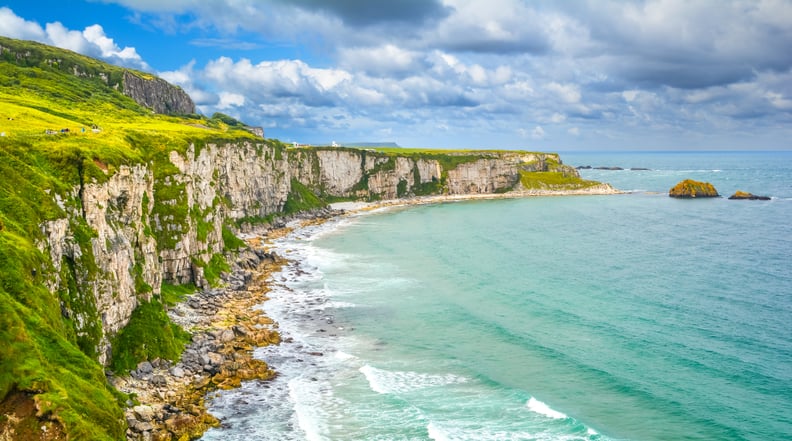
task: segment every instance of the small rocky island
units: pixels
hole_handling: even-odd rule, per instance
[[[669,191],[669,196],[677,198],[697,198],[720,197],[720,196],[714,186],[710,183],[697,181],[689,179],[680,182]]]
[[[770,196],[761,196],[755,195],[751,193],[738,190],[731,196],[727,199],[734,200],[771,200]]]

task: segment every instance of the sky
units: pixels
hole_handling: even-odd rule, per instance
[[[0,35],[35,40],[155,74],[187,90],[203,115],[221,112],[264,128],[267,136],[291,143],[395,142],[404,147],[518,149],[552,151],[625,150],[792,150],[792,0],[392,0],[38,0],[0,1]]]

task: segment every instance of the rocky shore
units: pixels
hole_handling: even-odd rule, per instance
[[[291,218],[280,219],[270,229],[251,232],[247,242],[249,247],[233,256],[233,270],[223,277],[222,288],[212,289],[196,292],[167,312],[172,320],[192,333],[192,339],[177,363],[159,359],[141,362],[128,376],[110,376],[109,380],[118,390],[131,395],[125,414],[128,426],[127,440],[185,440],[199,438],[208,428],[220,425],[219,421],[206,410],[205,396],[212,390],[238,388],[243,381],[272,379],[276,374],[264,361],[253,358],[253,348],[280,343],[280,336],[275,323],[254,307],[267,299],[267,280],[287,262],[282,258],[266,251],[266,242],[289,232],[285,226],[289,221],[298,220],[303,224],[320,222],[343,213],[337,210],[322,209]]]
[[[127,432],[127,440],[185,440],[198,438],[211,427],[219,426],[221,422],[207,411],[205,396],[213,390],[238,388],[243,381],[272,379],[277,373],[264,362],[253,357],[253,348],[280,343],[279,326],[254,307],[267,300],[267,281],[288,262],[267,249],[267,243],[290,232],[288,226],[298,221],[298,227],[322,222],[345,213],[389,207],[428,204],[467,200],[590,194],[617,194],[622,192],[605,185],[582,190],[562,191],[527,191],[501,194],[419,197],[368,203],[362,202],[338,203],[329,208],[277,219],[268,229],[248,229],[246,233],[248,248],[230,256],[232,271],[222,277],[222,287],[196,292],[169,310],[171,319],[193,334],[192,339],[177,363],[162,360],[144,361],[126,376],[110,376],[109,380],[117,389],[131,395],[125,415],[129,428]]]

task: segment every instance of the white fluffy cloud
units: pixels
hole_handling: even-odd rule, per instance
[[[71,30],[59,22],[48,23],[43,27],[38,23],[26,20],[16,15],[13,11],[3,6],[0,10],[0,28],[3,35],[13,38],[32,40],[71,50],[89,56],[102,59],[112,63],[139,69],[151,70],[133,47],[120,47],[110,38],[105,33],[101,25],[97,24],[86,27],[83,31]]]
[[[18,16],[10,9],[3,6],[0,10],[0,29],[2,29],[3,35],[14,38],[39,41],[43,41],[46,37],[45,32],[38,23],[28,21]]]

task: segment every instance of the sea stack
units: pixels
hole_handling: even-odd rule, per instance
[[[711,183],[705,182],[701,182],[689,179],[680,182],[669,191],[669,196],[679,198],[697,198],[718,197],[720,196],[715,188]]]

